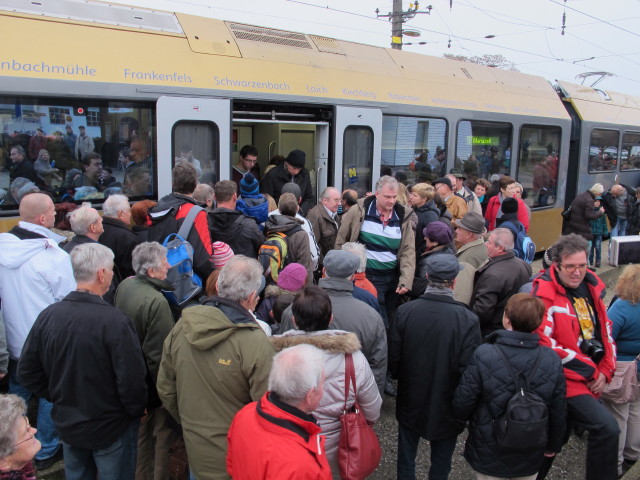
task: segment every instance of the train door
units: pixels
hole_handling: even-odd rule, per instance
[[[372,190],[379,176],[381,160],[382,136],[382,113],[380,109],[336,106],[335,111],[334,136],[334,165],[331,174],[331,184],[342,189],[352,189],[357,191],[359,197]]]
[[[176,162],[186,161],[193,164],[198,172],[200,182],[213,184],[220,179],[230,178],[230,169],[231,107],[231,102],[227,99],[192,98],[163,96],[157,100],[157,151],[158,157],[157,168],[158,192],[159,198],[171,192],[171,172]]]

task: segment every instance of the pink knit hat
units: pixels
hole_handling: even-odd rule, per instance
[[[233,251],[228,244],[220,241],[217,241],[212,244],[213,253],[211,258],[214,264],[217,269],[221,269],[234,255]]]
[[[305,286],[307,278],[307,271],[305,267],[298,263],[291,263],[284,268],[279,274],[277,284],[281,289],[295,292],[302,289]]]

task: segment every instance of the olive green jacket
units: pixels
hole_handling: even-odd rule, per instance
[[[157,384],[158,392],[164,406],[176,420],[181,423],[190,466],[195,477],[200,480],[229,479],[226,470],[227,432],[236,413],[248,403],[259,400],[268,389],[268,380],[274,350],[270,342],[251,314],[237,303],[216,297],[209,297],[204,304],[185,309],[181,318],[165,341]]]

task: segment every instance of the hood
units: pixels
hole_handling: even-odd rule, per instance
[[[265,230],[270,231],[287,232],[293,228],[302,225],[302,222],[292,217],[284,215],[275,215],[271,214],[265,224]]]
[[[188,308],[183,311],[182,318],[184,336],[188,343],[198,350],[207,350],[225,341],[241,329],[262,329],[249,312],[239,305],[218,297],[208,297],[204,304]]]
[[[319,279],[318,286],[329,293],[329,295],[342,294],[345,296],[352,296],[353,288],[353,283],[348,279],[337,278],[331,277],[324,277]]]
[[[177,212],[180,207],[181,206],[186,203],[191,203],[197,205],[201,205],[196,200],[189,196],[177,193],[172,193],[167,195],[159,200],[157,205],[150,210],[149,215],[154,223],[159,221],[172,212]]]
[[[302,344],[309,344],[321,349],[328,353],[353,353],[361,349],[361,346],[357,336],[353,333],[339,330],[326,330],[314,332],[305,332],[298,330],[290,330],[281,335],[270,337],[274,349],[278,352],[286,348]]]
[[[48,238],[38,238],[21,240],[13,234],[3,232],[0,236],[0,243],[2,247],[0,250],[0,264],[6,268],[15,269],[19,268],[33,257],[49,248],[58,248],[56,242]]]
[[[214,230],[224,231],[227,237],[239,235],[241,230],[241,222],[242,214],[238,211],[225,208],[215,208],[208,214],[211,225]]]
[[[270,285],[265,288],[264,293],[264,298],[286,294],[296,295],[297,292],[287,290],[283,289],[277,285]]]

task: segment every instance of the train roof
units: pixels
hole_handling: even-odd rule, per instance
[[[631,125],[640,126],[640,98],[631,95],[574,84],[563,81],[557,81],[560,93],[564,101],[571,103],[579,116],[584,121],[588,121],[621,125]]]
[[[0,0],[0,38],[4,47],[0,59],[0,75],[8,77],[64,80],[158,87],[158,92],[187,89],[203,89],[217,95],[261,99],[300,99],[312,103],[334,102],[343,104],[380,105],[393,111],[394,104],[458,109],[561,119],[569,118],[553,87],[542,77],[478,65],[318,36],[182,14],[156,11],[89,0]]]

